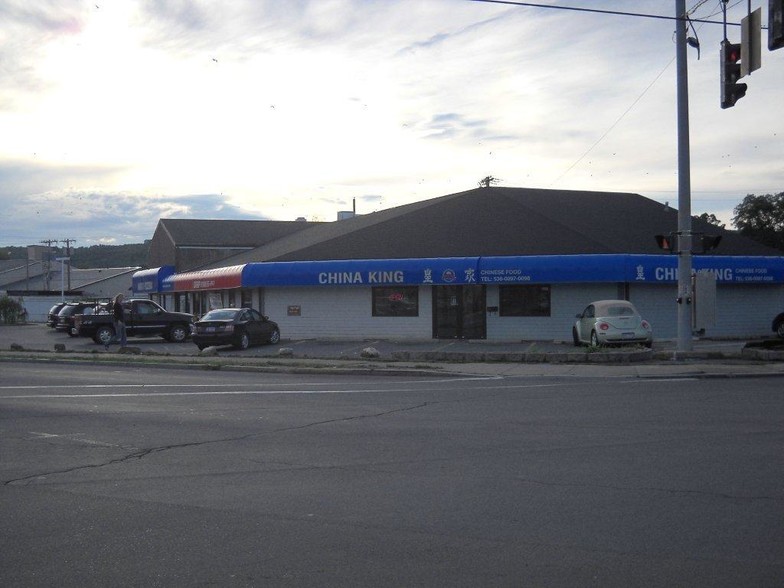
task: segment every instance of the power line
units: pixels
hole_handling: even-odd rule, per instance
[[[469,0],[475,2],[525,7],[561,10],[590,13],[618,16],[624,16],[675,21],[688,21],[709,24],[718,24],[723,25],[724,21],[718,21],[699,19],[693,19],[651,14],[589,8],[565,6],[560,6],[530,2],[522,2],[514,0]],[[740,26],[740,23],[726,23],[729,25],[736,26]]]

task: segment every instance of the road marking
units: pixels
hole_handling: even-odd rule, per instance
[[[78,438],[84,433],[58,434],[31,431],[30,434],[40,438],[48,439],[53,438],[59,438],[74,442],[103,447],[122,447],[119,445],[103,442],[95,440]]]
[[[169,397],[202,396],[263,395],[280,395],[337,394],[375,394],[412,392],[411,387],[401,388],[345,389],[319,389],[309,390],[305,389],[285,390],[281,389],[261,390],[224,390],[155,392],[151,391],[135,392],[72,394],[34,394],[1,396],[0,400],[5,399],[19,400],[24,399],[83,399],[116,398]],[[513,384],[483,387],[480,391],[524,389],[531,389],[570,386],[575,383],[544,383],[540,384],[517,385]],[[428,390],[428,392],[449,392],[449,390]],[[115,388],[110,385],[105,385],[104,388]],[[426,380],[421,382],[430,382]]]
[[[109,388],[113,389],[134,388],[223,388],[234,387],[238,384],[229,384],[212,383],[208,384],[69,384],[0,386],[0,390],[28,390],[89,389],[104,389]],[[400,382],[396,383],[450,383],[468,381],[484,381],[505,379],[501,376],[490,375],[492,376],[476,376],[454,377],[440,379],[426,378]],[[299,382],[290,384],[281,383],[269,384],[260,384],[260,386],[327,386],[328,382],[315,382],[310,384]]]

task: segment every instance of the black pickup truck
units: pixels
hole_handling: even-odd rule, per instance
[[[132,299],[124,302],[126,325],[126,333],[128,337],[139,336],[161,336],[170,342],[184,342],[191,333],[191,328],[194,318],[191,314],[167,311],[151,300],[145,299]],[[89,315],[77,315],[74,320],[74,326],[80,336],[91,337],[96,343],[106,344],[111,341],[115,333],[111,309],[108,304],[103,311]]]

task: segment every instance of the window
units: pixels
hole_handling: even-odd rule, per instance
[[[418,287],[413,286],[409,287],[374,287],[372,290],[372,315],[376,317],[414,317],[418,316]]]
[[[252,290],[247,289],[243,289],[241,292],[241,306],[244,308],[250,308],[253,306],[252,301],[252,294],[253,294]]]
[[[156,314],[157,308],[150,303],[146,302],[136,302],[134,311],[142,315],[147,315]]]
[[[500,304],[499,316],[525,316],[530,317],[551,316],[550,285],[508,285],[510,286],[499,286]]]

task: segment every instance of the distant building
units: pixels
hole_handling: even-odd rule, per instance
[[[303,220],[287,221],[218,220],[160,219],[154,233],[150,247],[148,267],[174,266],[177,271],[185,271],[210,263],[217,263],[239,253],[249,251],[292,234],[308,229],[317,224]]]
[[[119,293],[131,294],[132,276],[141,268],[136,267],[83,269],[68,267],[66,263],[55,259],[49,260],[40,257],[27,260],[12,260],[0,262],[0,290],[15,298],[22,299],[28,312],[28,321],[39,322],[45,320],[48,311],[54,303],[64,300],[93,300],[108,299]]]

